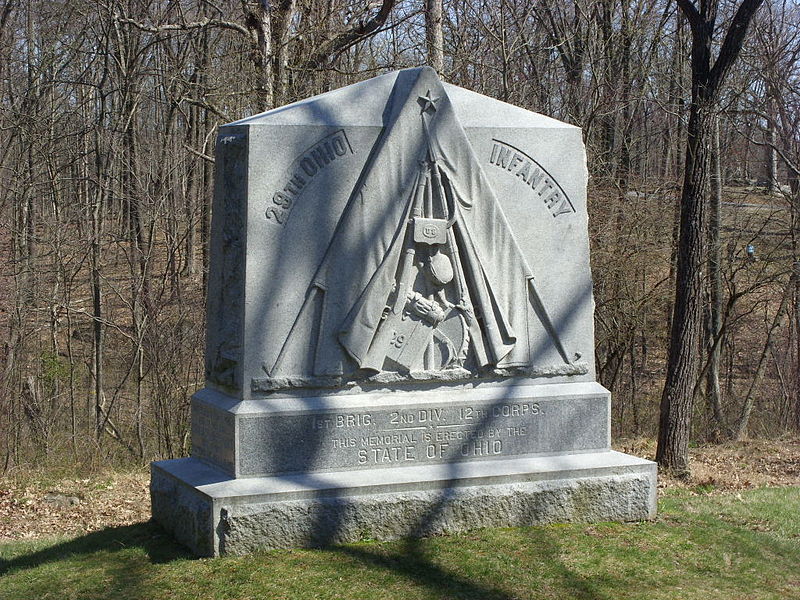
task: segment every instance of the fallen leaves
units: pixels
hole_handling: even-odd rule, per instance
[[[77,535],[109,527],[141,522],[150,519],[149,472],[123,473],[109,471],[87,478],[58,480],[56,484],[38,482],[34,476],[10,478],[0,478],[0,540],[37,538],[54,535]],[[764,486],[800,486],[800,437],[773,441],[753,440],[698,447],[691,450],[692,477],[687,481],[659,476],[659,490],[678,486],[703,494],[726,492]],[[652,457],[655,447],[653,441],[620,444],[620,449],[636,454]],[[586,535],[596,535],[596,529],[589,527]],[[763,527],[763,523],[750,523],[751,528]]]
[[[659,490],[671,488],[687,488],[705,494],[747,489],[768,486],[800,486],[800,437],[775,440],[748,440],[696,447],[690,449],[690,461],[691,477],[687,480],[676,479],[660,473],[658,485]],[[623,451],[653,459],[655,452],[654,441],[633,440],[620,442],[617,446]]]
[[[54,535],[77,535],[113,526],[130,524],[147,520],[150,516],[150,504],[148,488],[149,476],[148,472],[130,473],[105,472],[95,477],[79,479],[63,479],[54,484],[41,483],[32,478],[23,481],[19,478],[0,478],[0,540],[30,539]]]

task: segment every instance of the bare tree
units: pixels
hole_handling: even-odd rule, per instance
[[[443,74],[444,66],[444,44],[442,20],[442,0],[425,0],[426,41],[427,45],[428,63],[438,74]]]
[[[800,111],[796,6],[787,0],[768,0],[772,12],[760,11],[754,46],[732,61],[731,49],[743,36],[735,16],[732,3],[701,2],[662,0],[579,0],[536,2],[525,0],[370,0],[184,0],[180,2],[0,0],[0,256],[0,436],[4,466],[47,460],[68,452],[79,461],[140,460],[186,453],[190,394],[203,379],[204,295],[216,129],[221,123],[390,70],[432,63],[454,84],[583,126],[590,172],[589,208],[596,305],[597,365],[600,380],[614,392],[614,435],[653,435],[657,426],[656,398],[662,384],[660,347],[669,333],[671,252],[681,255],[681,294],[708,286],[687,286],[701,264],[719,284],[717,326],[699,301],[676,313],[672,328],[692,327],[692,314],[707,316],[706,355],[717,353],[718,361],[698,362],[691,385],[702,390],[707,379],[719,381],[718,417],[700,414],[727,436],[746,412],[746,430],[779,433],[790,420],[800,425],[800,284],[796,279],[781,311],[792,261],[798,261]],[[704,166],[704,155],[720,157],[713,195],[720,207],[719,225],[697,229],[697,243],[719,250],[699,260],[685,230],[672,239],[674,193],[682,161]],[[777,207],[763,223],[729,207],[734,196],[758,202],[761,197],[730,185],[760,168],[768,147],[777,158],[777,183],[790,183],[763,200]],[[688,169],[682,213],[692,224],[705,200],[708,178]],[[699,66],[690,91],[685,48],[690,30],[701,48],[691,57]],[[759,260],[743,258],[743,243],[758,243]],[[719,124],[719,151],[711,153],[711,121]],[[682,349],[700,342],[700,333],[675,343]],[[676,372],[671,373],[669,398],[676,398]],[[687,146],[686,126],[694,128]]]
[[[749,24],[763,0],[743,0],[726,31],[718,56],[714,59],[712,54],[719,2],[712,0],[700,0],[699,7],[689,0],[676,0],[692,31],[692,50],[691,57],[692,87],[684,179],[681,197],[681,215],[676,287],[666,380],[661,400],[657,460],[661,466],[683,476],[689,473],[688,452],[693,400],[699,369],[699,342],[702,330],[703,266],[706,259],[707,195],[708,188],[710,143],[716,106],[723,84],[742,47]]]

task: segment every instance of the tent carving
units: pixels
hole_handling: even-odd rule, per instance
[[[420,77],[410,89],[390,96],[385,127],[340,217],[330,243],[284,338],[274,341],[261,362],[264,375],[251,381],[253,391],[270,391],[287,388],[340,386],[364,380],[381,382],[442,380],[451,381],[476,377],[576,375],[588,372],[575,349],[566,348],[517,241],[439,80],[434,76]]]

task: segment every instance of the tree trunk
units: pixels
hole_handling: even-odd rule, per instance
[[[677,0],[679,7],[691,26],[692,36],[691,70],[692,74],[692,98],[687,134],[687,146],[682,194],[675,299],[673,311],[666,380],[661,401],[656,459],[661,466],[679,476],[689,476],[688,450],[694,394],[699,370],[699,340],[702,330],[703,268],[706,258],[706,212],[711,131],[717,100],[721,86],[741,50],[750,21],[763,0],[744,0],[736,12],[722,42],[717,59],[712,65],[712,49],[718,1],[700,2],[700,10],[689,0]]]
[[[720,236],[722,183],[721,176],[719,126],[719,115],[714,118],[712,137],[710,214],[708,236],[709,250],[708,263],[709,285],[709,313],[706,344],[709,350],[708,365],[706,376],[706,395],[713,422],[712,438],[718,439],[723,429],[723,421],[719,372],[719,367],[721,343],[717,339],[721,331],[722,293]]]
[[[101,285],[100,270],[100,198],[95,198],[92,213],[92,236],[90,258],[91,256],[91,285],[93,305],[92,315],[93,343],[93,349],[92,372],[94,380],[94,404],[95,434],[99,440],[102,433],[103,425],[103,413],[105,397],[103,389],[103,355],[104,351],[103,336],[102,290]]]
[[[282,0],[273,14],[272,24],[273,70],[273,104],[279,106],[289,101],[287,96],[288,80],[288,51],[289,29],[292,15],[294,11],[295,0]]]
[[[789,168],[789,174],[788,181],[790,189],[790,230],[794,280],[793,315],[792,327],[790,327],[790,343],[794,360],[789,364],[794,366],[793,380],[794,412],[793,424],[795,431],[800,432],[800,173],[795,169]]]
[[[443,41],[442,12],[442,0],[426,0],[425,15],[428,64],[441,76],[444,68]]]
[[[706,257],[705,238],[706,224],[706,194],[708,183],[709,132],[712,124],[711,108],[706,101],[692,104],[688,129],[688,140],[682,197],[675,298],[673,310],[667,377],[661,401],[658,444],[656,460],[679,476],[689,475],[688,447],[691,428],[694,388],[699,369],[697,352],[702,328],[703,267]]]
[[[777,113],[775,105],[776,103],[772,86],[768,84],[767,89],[766,107],[767,119],[766,143],[764,147],[765,152],[766,166],[767,191],[776,193],[779,189],[778,176],[778,168],[777,141],[776,123]]]
[[[271,11],[268,0],[258,0],[255,7],[246,13],[246,22],[254,41],[254,58],[253,62],[257,72],[256,77],[256,90],[258,109],[264,111],[274,107],[274,97],[272,44]]]

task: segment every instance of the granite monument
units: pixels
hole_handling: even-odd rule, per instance
[[[151,487],[154,517],[197,554],[246,553],[259,548],[323,545],[365,538],[382,539],[554,521],[647,519],[655,515],[655,464],[610,450],[610,393],[595,381],[593,307],[587,227],[585,155],[579,128],[441,82],[431,68],[395,72],[223,126],[218,135],[207,318],[206,386],[192,397],[192,457],[153,463]]]

